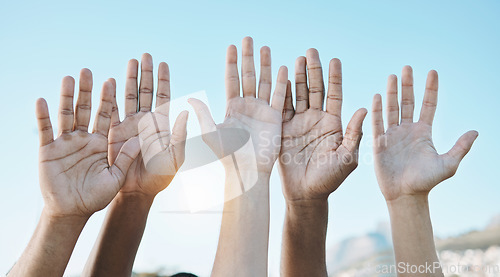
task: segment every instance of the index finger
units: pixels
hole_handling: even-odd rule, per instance
[[[426,87],[419,121],[432,125],[436,109],[437,104],[438,82],[438,75],[435,70],[431,70],[428,74],[426,83]]]
[[[342,69],[341,63],[339,59],[331,59],[329,66],[329,80],[327,97],[326,104],[326,111],[331,114],[340,118],[341,117],[342,99]]]

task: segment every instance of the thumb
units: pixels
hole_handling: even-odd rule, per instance
[[[182,111],[179,115],[176,120],[172,130],[172,134],[170,142],[170,146],[173,147],[175,157],[176,165],[175,165],[177,170],[180,167],[184,161],[185,153],[185,148],[187,133],[187,122],[189,113],[186,111]]]
[[[119,181],[121,187],[123,185],[129,168],[132,163],[136,158],[140,151],[140,146],[138,137],[134,137],[125,142],[118,154],[116,159],[114,163],[110,168],[111,174],[115,176]]]
[[[216,131],[216,126],[214,121],[206,104],[199,100],[198,99],[190,98],[189,100],[188,98],[188,103],[192,106],[196,114],[203,134],[211,133]]]
[[[446,153],[440,156],[443,158],[445,167],[448,171],[448,178],[454,175],[461,161],[471,148],[475,140],[478,136],[478,131],[469,131],[461,136],[457,141],[455,145]]]
[[[353,116],[347,126],[345,135],[343,139],[342,144],[348,151],[352,153],[359,148],[360,141],[362,136],[362,125],[367,112],[366,108],[361,108],[355,112]]]

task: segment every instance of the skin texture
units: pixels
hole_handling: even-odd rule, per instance
[[[95,212],[104,208],[115,196],[123,185],[130,165],[139,152],[139,144],[136,138],[131,139],[124,143],[117,154],[114,164],[110,165],[107,158],[108,133],[112,108],[113,90],[112,83],[108,81],[104,83],[101,98],[92,134],[88,132],[91,108],[92,73],[87,69],[82,69],[80,77],[80,89],[75,111],[73,109],[74,79],[68,76],[63,79],[58,118],[58,137],[54,140],[47,104],[44,99],[37,99],[36,112],[40,137],[39,167],[40,185],[45,204],[40,221],[31,240],[19,260],[10,272],[8,276],[62,276],[67,263],[80,233],[89,217]]]
[[[159,125],[154,143],[161,139],[167,147],[159,154],[161,159],[155,161],[165,167],[176,169],[167,175],[153,173],[146,169],[143,158],[145,149],[149,149],[150,143],[142,142],[143,153],[134,159],[126,177],[125,184],[110,205],[107,215],[96,243],[84,269],[83,276],[130,276],[135,258],[146,224],[148,213],[156,195],[170,184],[176,171],[183,164],[186,134],[187,112],[182,112],[178,117],[171,133],[168,122],[170,95],[170,82],[169,69],[167,63],[160,63],[158,69],[158,87],[156,93],[156,107],[155,112],[151,112],[153,93],[153,64],[151,55],[143,54],[141,64],[141,75],[140,84],[138,89],[138,61],[133,59],[129,61],[127,71],[127,78],[125,90],[125,119],[120,121],[115,97],[113,103],[113,112],[111,118],[112,126],[109,133],[109,160],[114,162],[118,150],[126,140],[136,136],[141,136],[140,120],[145,116],[163,117]],[[113,79],[113,89],[116,87]]]
[[[474,141],[479,134],[475,131],[470,131],[461,136],[451,150],[444,154],[438,154],[432,142],[432,124],[437,104],[438,76],[435,70],[429,71],[419,122],[413,122],[414,102],[412,67],[406,66],[402,70],[401,101],[401,109],[399,109],[397,76],[393,75],[389,76],[387,88],[387,102],[386,109],[388,126],[384,133],[381,96],[377,94],[374,98],[372,111],[373,119],[375,169],[379,186],[386,200],[390,214],[396,262],[419,266],[436,263],[436,268],[430,272],[419,274],[409,274],[405,272],[399,272],[397,276],[443,276],[436,253],[429,211],[428,196],[431,189],[444,180],[454,175],[460,162],[471,148]]]
[[[279,165],[283,191],[287,206],[283,234],[281,269],[281,276],[327,276],[325,257],[325,245],[328,215],[328,196],[339,187],[344,180],[357,166],[359,145],[362,134],[362,124],[367,111],[363,109],[358,110],[353,116],[343,135],[341,120],[342,92],[342,75],[340,59],[330,60],[326,109],[324,109],[324,86],[321,63],[317,49],[309,49],[305,57],[297,57],[295,72],[296,96],[296,107],[294,109],[290,82],[288,83],[283,118],[282,146],[280,154]]]
[[[218,157],[223,157],[229,154],[224,146],[215,137],[207,135],[214,132],[223,135],[223,130],[236,128],[249,133],[254,150],[250,151],[246,148],[238,152],[237,169],[231,159],[222,159],[226,174],[226,183],[225,190],[226,198],[239,190],[239,195],[225,202],[224,207],[218,247],[213,269],[212,276],[267,276],[267,266],[269,223],[269,177],[273,166],[279,154],[282,116],[287,80],[287,67],[281,67],[278,74],[275,90],[271,102],[271,64],[270,51],[268,47],[261,47],[261,73],[257,95],[255,73],[253,57],[253,40],[249,37],[245,37],[242,43],[242,62],[241,71],[243,96],[240,95],[240,81],[237,66],[237,51],[235,46],[231,45],[227,51],[226,66],[226,88],[227,102],[226,117],[223,123],[215,125],[206,105],[200,101],[193,99],[189,101],[194,108],[200,122],[205,141]],[[240,189],[240,182],[252,182],[252,187],[242,193]],[[255,162],[245,163],[250,159]]]

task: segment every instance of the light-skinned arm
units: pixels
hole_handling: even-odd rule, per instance
[[[470,131],[461,136],[451,150],[444,154],[438,154],[432,142],[432,125],[437,103],[438,79],[437,72],[433,70],[428,73],[424,97],[418,122],[413,122],[414,105],[413,76],[412,67],[406,66],[402,69],[401,100],[401,110],[398,101],[398,84],[396,75],[392,75],[388,77],[386,110],[387,114],[387,129],[384,130],[384,124],[382,114],[382,102],[380,94],[375,95],[373,103],[373,123],[375,170],[380,188],[386,200],[390,215],[393,240],[398,276],[443,276],[435,247],[429,209],[428,194],[437,184],[453,176],[463,158],[471,148],[474,141],[479,134],[475,131]]]
[[[74,79],[68,76],[63,79],[60,99],[58,137],[54,140],[47,104],[43,98],[36,101],[36,113],[40,138],[39,165],[40,186],[44,201],[44,208],[35,232],[21,257],[9,273],[8,277],[19,276],[62,276],[77,240],[86,222],[93,213],[102,209],[114,198],[124,183],[126,174],[130,165],[140,150],[138,139],[130,139],[122,145],[113,165],[110,165],[107,158],[108,134],[112,109],[113,90],[112,83],[108,81],[104,83],[93,132],[88,134],[88,128],[90,117],[92,78],[91,70],[83,69],[80,76],[80,90],[75,111],[73,111]]]
[[[240,92],[240,81],[237,65],[237,50],[233,45],[228,48],[226,62],[226,90],[227,102],[226,117],[223,123],[215,125],[206,105],[194,98],[189,101],[193,106],[200,122],[204,140],[221,160],[226,172],[225,197],[219,243],[211,276],[267,276],[269,225],[269,178],[274,164],[279,155],[282,117],[282,112],[286,90],[287,68],[281,67],[278,74],[275,90],[271,102],[271,65],[270,48],[262,47],[260,53],[261,74],[257,93],[253,51],[253,40],[247,36],[242,43],[242,96]]]
[[[131,276],[134,262],[146,225],[148,215],[155,196],[170,184],[177,170],[182,164],[184,160],[184,150],[186,135],[187,112],[182,112],[177,119],[171,133],[169,125],[170,82],[169,69],[167,63],[160,63],[158,69],[158,85],[156,95],[156,107],[155,112],[151,112],[153,95],[153,63],[151,55],[143,54],[141,64],[141,80],[138,88],[138,60],[129,60],[127,71],[127,80],[125,88],[125,119],[120,121],[116,99],[114,99],[109,138],[109,160],[113,162],[123,142],[132,137],[139,136],[141,140],[142,155],[138,155],[132,163],[126,177],[125,184],[110,205],[106,217],[95,245],[84,269],[83,276]],[[163,147],[156,148],[160,143]]]
[[[287,87],[283,121],[283,134],[279,165],[283,191],[286,202],[286,210],[283,234],[281,261],[281,276],[327,276],[325,256],[325,247],[328,216],[328,196],[337,189],[349,174],[357,167],[359,146],[362,134],[362,124],[367,112],[366,109],[359,109],[353,116],[344,135],[342,129],[341,117],[342,97],[342,73],[340,59],[331,59],[329,66],[329,78],[325,109],[323,74],[317,49],[309,49],[304,57],[299,57],[296,61],[295,75],[296,105],[294,109],[290,82]]]

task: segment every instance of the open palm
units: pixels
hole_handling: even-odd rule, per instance
[[[40,163],[39,167],[41,188],[45,203],[51,213],[59,216],[66,215],[89,216],[93,213],[105,207],[114,197],[123,185],[127,171],[133,159],[139,152],[139,144],[137,139],[126,141],[118,152],[114,165],[110,167],[107,157],[107,137],[110,124],[110,116],[112,108],[113,90],[111,82],[106,82],[103,87],[100,106],[98,110],[93,133],[87,131],[90,118],[92,76],[89,70],[85,69],[81,71],[80,84],[80,92],[76,107],[76,113],[73,117],[73,106],[74,80],[70,76],[63,79],[59,112],[59,137],[53,141],[53,133],[46,102],[43,98],[37,101],[36,112],[39,125],[41,146],[39,155]]]
[[[248,37],[243,40],[242,77],[243,97],[240,96],[240,88],[237,64],[237,54],[235,46],[230,46],[227,51],[226,80],[227,102],[226,116],[224,122],[216,125],[211,116],[207,106],[197,99],[189,99],[196,112],[204,135],[203,139],[221,160],[227,170],[235,162],[230,159],[222,159],[239,148],[238,166],[240,170],[255,170],[261,173],[269,174],[279,154],[283,103],[286,89],[287,75],[286,67],[280,68],[276,86],[271,105],[269,105],[271,96],[271,61],[269,48],[264,46],[261,50],[261,73],[257,99],[256,94],[256,81],[253,54],[253,40]],[[251,147],[240,148],[245,145],[247,141],[251,141]],[[251,168],[253,164],[257,169]]]
[[[387,93],[387,111],[388,127],[385,133],[382,116],[382,104],[380,95],[375,96],[373,104],[373,117],[375,169],[381,190],[387,200],[393,200],[403,195],[427,194],[432,188],[442,181],[454,175],[460,162],[470,149],[477,135],[477,131],[470,131],[463,135],[449,152],[439,155],[432,142],[432,125],[437,103],[438,77],[436,71],[430,71],[427,78],[426,89],[419,121],[413,123],[414,101],[412,68],[407,66],[403,68],[402,79],[401,122],[399,114],[397,79],[396,75],[391,75],[388,80]]]
[[[328,197],[357,166],[359,144],[362,132],[361,127],[367,110],[361,109],[356,112],[348,126],[345,137],[343,137],[341,119],[342,91],[341,62],[337,59],[333,59],[330,64],[329,84],[326,111],[323,110],[324,96],[324,88],[321,65],[318,53],[315,49],[309,49],[306,57],[299,57],[296,62],[295,82],[296,86],[296,110],[292,105],[291,85],[287,86],[284,114],[282,145],[280,156],[280,171],[283,182],[283,190],[287,200],[319,199]],[[306,64],[308,69],[309,79],[309,89],[307,85]]]
[[[187,112],[181,113],[177,119],[173,129],[173,135],[170,131],[169,122],[170,83],[168,64],[160,63],[158,70],[158,87],[156,97],[156,109],[154,113],[151,112],[153,93],[153,64],[151,55],[144,53],[141,63],[141,81],[138,89],[138,61],[134,59],[130,60],[127,69],[127,79],[125,91],[125,110],[126,118],[121,122],[115,97],[113,104],[112,123],[109,138],[109,160],[113,162],[121,146],[130,138],[137,136],[141,137],[141,146],[143,153],[134,160],[127,175],[125,183],[121,191],[127,193],[141,193],[149,195],[155,195],[167,187],[172,180],[177,170],[182,164],[184,160],[184,148],[186,133]],[[155,124],[149,120],[153,116],[159,121]],[[164,148],[160,149],[154,146],[162,144]]]

